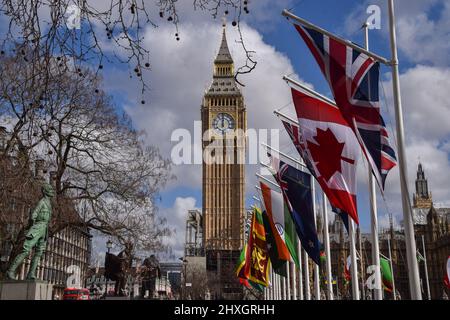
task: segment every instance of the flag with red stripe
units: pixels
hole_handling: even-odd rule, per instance
[[[359,223],[357,211],[356,188],[356,168],[360,150],[355,136],[351,129],[343,118],[339,109],[328,103],[296,90],[292,88],[292,95],[298,119],[298,125],[282,121],[297,149],[311,173],[316,179],[327,196],[332,206],[346,212],[355,222]]]

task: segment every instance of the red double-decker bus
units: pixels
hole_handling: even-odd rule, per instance
[[[90,293],[88,289],[80,288],[66,288],[65,290],[64,288],[63,300],[90,300]]]

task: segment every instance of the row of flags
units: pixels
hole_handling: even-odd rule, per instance
[[[260,291],[265,287],[269,286],[269,270],[271,266],[274,272],[282,276],[286,277],[286,262],[293,261],[299,269],[299,263],[297,254],[298,248],[289,249],[289,242],[296,244],[294,232],[292,230],[294,224],[302,244],[309,243],[308,236],[302,237],[298,233],[302,228],[302,221],[293,223],[293,216],[290,210],[288,215],[282,217],[278,212],[286,212],[286,206],[280,209],[280,196],[282,195],[271,189],[261,181],[261,192],[263,196],[266,210],[262,211],[258,208],[254,206],[251,220],[251,224],[247,242],[242,251],[236,271],[238,277],[241,283],[247,287],[252,287]],[[385,291],[392,293],[394,278],[390,260],[382,255],[380,255],[380,267],[382,286]],[[349,255],[345,262],[343,279],[346,284],[351,283],[351,256]],[[446,264],[446,272],[444,276],[444,283],[450,290],[450,255]],[[314,261],[319,265],[323,264],[327,258],[324,251],[319,249],[318,261]],[[424,259],[422,255],[418,254],[417,257],[420,263]],[[312,258],[314,251],[307,250],[308,255]],[[308,195],[309,184],[305,184],[304,187]],[[317,238],[317,248],[322,246]],[[311,237],[318,238],[316,234]],[[296,169],[297,173],[300,171]]]
[[[335,100],[336,104],[347,124],[354,133],[369,163],[381,189],[384,189],[385,182],[387,174],[396,164],[395,152],[391,146],[385,124],[380,112],[379,89],[380,62],[360,51],[352,48],[341,42],[315,30],[299,24],[293,24],[312,53],[329,85]]]
[[[317,235],[312,187],[313,179],[317,181],[335,213],[339,215],[348,231],[350,219],[359,224],[357,205],[356,172],[360,152],[364,155],[382,193],[388,173],[397,163],[396,154],[391,144],[384,120],[380,111],[379,83],[380,79],[380,64],[389,62],[348,41],[336,38],[320,28],[313,28],[299,18],[293,22],[295,28],[313,55],[330,87],[334,100],[329,99],[286,77],[290,86],[297,119],[292,119],[276,112],[293,143],[305,167],[300,169],[281,160],[273,152],[268,152],[270,163],[269,168],[278,186],[275,190],[262,180],[259,184],[261,209],[254,207],[251,228],[236,271],[243,284],[261,289],[269,285],[269,270],[286,277],[287,263],[291,261],[299,266],[298,241],[311,259],[318,265],[327,259]],[[383,287],[386,291],[393,291],[393,274],[390,260],[380,255],[380,268]],[[345,262],[344,278],[350,282],[351,256]],[[450,267],[448,262],[445,284],[450,287]]]
[[[280,116],[283,125],[290,137],[308,171],[301,170],[282,161],[275,155],[269,152],[270,169],[281,191],[275,190],[260,180],[262,210],[254,208],[252,227],[237,270],[238,277],[267,287],[269,280],[266,275],[271,261],[273,271],[282,275],[286,267],[286,262],[292,261],[298,266],[297,236],[303,248],[316,264],[320,264],[322,245],[318,238],[314,216],[315,215],[311,188],[313,178],[317,181],[330,203],[333,209],[342,219],[348,231],[349,217],[359,225],[356,195],[356,171],[359,155],[362,150],[382,191],[383,190],[387,174],[396,164],[396,156],[390,144],[385,124],[380,112],[378,85],[379,81],[380,63],[373,58],[322,33],[295,22],[295,27],[313,55],[330,86],[335,102],[308,92],[290,82],[293,102],[297,117],[296,121]],[[264,269],[259,273],[252,272],[254,265]],[[263,241],[256,241],[264,231],[265,248]],[[252,252],[265,252],[264,259]]]

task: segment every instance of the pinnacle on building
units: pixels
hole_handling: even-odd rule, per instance
[[[428,191],[428,182],[425,176],[425,172],[424,171],[421,163],[419,161],[415,185],[416,191],[413,196],[413,208],[419,208],[428,209],[432,207],[432,197],[431,192]]]

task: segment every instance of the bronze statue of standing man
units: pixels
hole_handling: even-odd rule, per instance
[[[17,256],[11,264],[7,272],[7,277],[10,279],[16,279],[16,270],[18,267],[29,254],[33,248],[35,248],[35,252],[31,262],[30,268],[26,279],[32,280],[36,279],[36,269],[43,254],[46,248],[48,233],[48,227],[52,212],[51,199],[54,195],[54,190],[50,184],[45,183],[42,187],[43,196],[38,203],[31,216],[32,224],[26,235],[26,236],[21,253]]]

